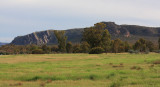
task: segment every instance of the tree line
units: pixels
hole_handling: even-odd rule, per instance
[[[126,41],[123,41],[119,39],[111,40],[111,36],[109,32],[106,28],[106,25],[103,23],[98,23],[91,27],[89,27],[84,29],[82,38],[81,42],[76,44],[71,42],[67,42],[67,38],[65,35],[65,31],[56,31],[58,30],[53,31],[55,36],[57,39],[58,45],[45,45],[47,44],[41,45],[33,45],[35,44],[28,45],[22,46],[24,45],[15,45],[11,44],[7,45],[4,45],[0,47],[0,54],[6,55],[11,54],[42,54],[59,53],[88,53],[92,54],[107,53],[120,53],[124,52],[137,53],[142,52],[140,53],[156,52],[160,52],[159,50],[160,48],[160,37],[158,41],[158,46],[157,46],[152,42],[141,38],[138,40],[137,40],[135,44],[131,44]]]

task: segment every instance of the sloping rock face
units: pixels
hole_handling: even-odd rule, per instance
[[[46,31],[36,32],[23,36],[19,36],[14,39],[11,43],[11,44],[18,45],[23,45],[34,44],[38,45],[47,44],[57,44],[57,41],[55,36],[53,30],[48,30]],[[68,41],[75,42],[79,42],[81,38],[83,29],[72,29],[70,30],[66,30],[66,36],[68,37]]]
[[[112,35],[122,35],[128,37],[131,35],[142,36],[142,37],[145,36],[152,36],[150,37],[155,36],[160,36],[160,28],[153,27],[149,27],[134,25],[118,25],[113,22],[102,22],[108,26],[106,27]]]
[[[160,28],[147,27],[143,26],[131,25],[118,25],[113,22],[101,22],[105,24],[106,24],[106,28],[110,33],[111,35],[111,39],[114,39],[119,38],[124,41],[129,41],[127,42],[133,43],[140,38],[144,38],[148,40],[150,40],[156,43],[160,34]],[[11,43],[11,44],[20,45],[35,44],[39,45],[46,44],[57,44],[57,41],[55,36],[53,30],[48,30],[46,31],[36,32],[23,36],[19,36],[14,39]],[[66,41],[71,41],[73,43],[78,43],[80,42],[82,37],[82,33],[84,29],[85,28],[77,28],[79,29],[74,29],[64,30],[66,31],[66,35],[68,38],[68,40]]]
[[[49,43],[53,41],[53,42],[57,42],[54,40],[56,39],[54,35],[53,36],[53,31],[52,30],[48,30],[46,31],[38,32],[34,32],[34,33],[23,36],[19,36],[14,39],[11,43],[11,44],[20,45],[35,44],[39,45]]]

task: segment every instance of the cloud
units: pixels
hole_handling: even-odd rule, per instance
[[[147,0],[120,0],[122,1],[118,0],[2,0],[1,7],[2,7],[6,8],[3,10],[9,9],[9,12],[12,12],[14,15],[16,12],[23,15],[36,16],[34,15],[45,16],[62,16],[66,15],[71,16],[97,16],[113,16],[134,17],[144,19],[148,18],[146,19],[160,20],[159,14],[160,15],[159,9],[160,7],[157,3],[160,2],[160,1],[156,0],[151,0],[153,1]],[[12,8],[14,11],[13,13],[11,10]],[[21,12],[23,13],[20,13]],[[26,14],[23,14],[24,13]]]
[[[0,41],[4,43],[10,43],[13,39],[13,37],[0,37]]]
[[[159,26],[160,20],[160,4],[159,6],[160,1],[158,0],[0,0],[0,29],[4,32],[8,34],[5,35],[11,36],[10,33],[12,33],[12,37],[22,35],[36,31],[44,30],[49,29],[64,29],[80,27],[87,27],[92,25],[97,22],[106,21],[114,21],[119,24],[135,24],[151,26]],[[1,37],[5,34],[0,33]],[[7,33],[10,32],[9,34]]]

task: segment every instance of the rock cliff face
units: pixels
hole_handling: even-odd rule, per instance
[[[36,32],[23,36],[19,36],[14,39],[11,43],[11,44],[20,45],[36,44],[38,45],[47,44],[57,44],[57,41],[55,36],[53,30],[48,30],[46,31]],[[81,38],[83,29],[69,29],[71,30],[66,30],[66,36],[68,37],[68,41],[77,42],[79,42]]]
[[[148,40],[150,40],[154,42],[157,42],[158,38],[160,35],[160,28],[147,27],[143,26],[131,25],[118,25],[113,22],[102,22],[105,23],[107,27],[105,28],[108,29],[111,35],[111,38],[114,39],[119,38],[125,41],[127,41],[131,43],[133,43],[140,38],[144,38]],[[11,44],[20,45],[35,44],[39,45],[44,44],[57,44],[57,41],[55,36],[53,32],[53,30],[48,30],[46,31],[36,32],[23,36],[19,36],[14,39],[11,43]],[[84,29],[82,28],[78,28],[80,29],[72,29],[66,30],[66,36],[68,37],[68,41],[70,41],[74,43],[78,43],[80,42],[82,37],[82,33]]]

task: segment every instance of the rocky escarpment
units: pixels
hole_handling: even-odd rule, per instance
[[[55,36],[53,30],[48,30],[46,31],[36,32],[23,36],[19,36],[14,39],[11,43],[11,44],[20,45],[36,44],[38,45],[47,44],[57,44],[57,41]],[[79,41],[81,38],[83,29],[69,29],[71,30],[66,30],[66,36],[68,37],[68,41],[75,42],[79,42]]]
[[[160,28],[149,27],[133,25],[118,25],[113,22],[104,22],[102,23],[106,24],[106,29],[108,29],[111,35],[111,38],[114,39],[119,38],[125,41],[127,41],[131,43],[133,43],[140,38],[144,38],[151,41],[156,43],[160,34]],[[20,45],[35,44],[39,45],[44,44],[57,44],[57,41],[55,36],[53,32],[53,30],[48,30],[46,31],[36,32],[23,36],[19,36],[14,39],[11,43],[11,44]],[[65,30],[66,32],[66,36],[68,37],[68,41],[70,41],[74,43],[78,43],[80,42],[82,37],[82,33],[84,29],[82,28],[78,28],[80,29],[73,29]]]

